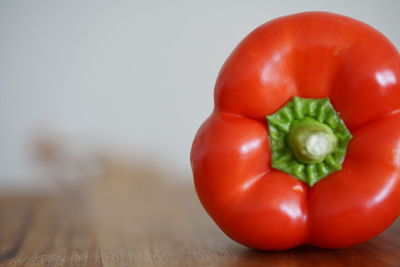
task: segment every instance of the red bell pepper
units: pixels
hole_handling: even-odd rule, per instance
[[[215,87],[215,109],[198,131],[192,146],[191,161],[196,190],[203,206],[219,227],[230,237],[240,243],[253,248],[268,250],[288,249],[303,244],[310,244],[326,248],[340,248],[350,246],[370,239],[386,229],[399,216],[400,209],[400,55],[396,48],[381,34],[366,24],[344,16],[322,12],[308,12],[283,17],[270,21],[251,32],[238,46],[228,58],[219,74]]]

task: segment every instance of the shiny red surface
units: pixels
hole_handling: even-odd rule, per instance
[[[307,12],[279,18],[260,26],[246,37],[233,52],[224,64],[215,86],[215,109],[197,132],[191,151],[191,161],[197,193],[204,207],[220,228],[230,237],[240,243],[257,249],[286,249],[306,243],[328,248],[338,248],[350,246],[368,240],[381,232],[395,220],[400,212],[400,180],[399,176],[400,156],[400,59],[398,51],[382,34],[365,24],[343,16],[320,12]],[[332,174],[310,188],[300,181],[280,171],[271,169],[268,130],[265,116],[274,113],[294,96],[313,98],[329,97],[353,135],[342,170]]]

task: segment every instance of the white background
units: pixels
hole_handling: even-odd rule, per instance
[[[73,142],[76,150],[86,150],[103,145],[125,149],[138,156],[144,155],[158,164],[168,166],[176,171],[180,180],[191,181],[189,158],[190,145],[196,130],[212,109],[214,81],[223,62],[239,41],[255,27],[273,18],[302,11],[323,10],[344,14],[368,23],[386,35],[396,46],[400,48],[400,1],[331,1],[171,1],[0,1],[0,186],[28,184],[38,177],[31,155],[31,144],[33,136],[43,130],[52,131]]]

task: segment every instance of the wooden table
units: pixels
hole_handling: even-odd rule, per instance
[[[395,223],[391,228],[371,241],[351,248],[340,250],[326,250],[308,246],[280,252],[265,252],[249,249],[230,240],[218,229],[201,208],[191,186],[174,186],[158,180],[148,173],[139,174],[149,179],[137,179],[137,173],[114,168],[111,172],[107,172],[101,177],[93,181],[81,184],[76,188],[65,188],[58,193],[28,194],[0,194],[0,265],[5,266],[195,266],[400,266],[400,222]]]

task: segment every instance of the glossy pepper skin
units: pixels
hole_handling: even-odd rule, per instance
[[[235,49],[222,67],[215,86],[215,107],[212,113],[199,129],[193,143],[191,153],[191,163],[197,193],[203,206],[219,227],[233,240],[250,247],[265,250],[278,250],[287,249],[303,244],[310,244],[326,248],[343,248],[371,239],[392,224],[400,212],[400,56],[395,47],[381,34],[366,24],[344,16],[322,12],[307,12],[279,18],[262,25],[249,34]],[[310,98],[328,98],[347,126],[353,136],[349,144],[346,156],[340,171],[334,172],[311,187],[284,172],[271,168],[271,154],[267,123],[265,117],[275,112],[295,96]]]

